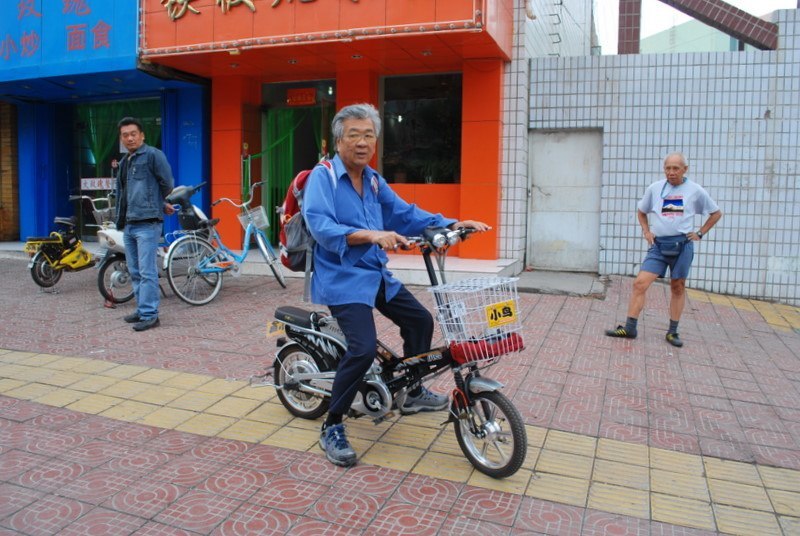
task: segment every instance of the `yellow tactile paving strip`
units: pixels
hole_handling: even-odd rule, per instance
[[[800,331],[800,308],[788,305],[768,302],[710,293],[692,289],[687,289],[687,295],[692,301],[728,306],[741,310],[755,312],[761,315],[768,324],[779,329]]]
[[[427,413],[375,425],[367,420],[349,420],[348,433],[362,462],[546,500],[678,525],[742,535],[795,534],[800,525],[800,471],[756,465],[676,452],[532,426],[528,426],[529,451],[524,467],[510,479],[494,480],[474,470],[461,453],[451,429],[442,427],[442,413]],[[250,387],[247,382],[86,359],[0,350],[0,394],[115,419],[194,433],[318,453],[318,422],[294,418],[280,405],[271,387]]]

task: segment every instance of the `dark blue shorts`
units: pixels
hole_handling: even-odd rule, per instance
[[[670,268],[670,279],[686,279],[688,277],[694,254],[692,241],[686,241],[679,255],[673,256],[667,256],[663,255],[659,246],[657,243],[650,247],[644,260],[641,266],[641,270],[656,274],[662,279],[666,274],[667,268]]]

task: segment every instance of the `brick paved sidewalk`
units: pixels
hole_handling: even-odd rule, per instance
[[[270,277],[228,278],[215,303],[191,308],[168,293],[162,304],[162,327],[136,334],[120,320],[133,306],[104,309],[92,271],[64,275],[57,294],[39,293],[21,261],[0,258],[0,349],[0,422],[0,527],[24,534],[82,533],[108,526],[108,534],[250,533],[333,534],[528,534],[586,534],[623,528],[630,533],[692,533],[690,528],[743,534],[800,532],[800,318],[796,309],[693,292],[680,327],[686,347],[674,350],[665,340],[667,288],[654,287],[637,341],[611,340],[601,333],[624,316],[630,281],[614,278],[605,300],[524,294],[521,298],[527,349],[491,369],[526,419],[531,447],[525,466],[513,479],[497,482],[473,473],[454,444],[452,431],[430,416],[402,419],[379,428],[356,420],[350,424],[362,464],[347,471],[328,465],[314,443],[318,423],[293,420],[273,399],[273,391],[249,388],[242,382],[271,363],[275,342],[266,339],[264,327],[277,304],[299,304],[300,280],[282,292]],[[433,388],[447,391],[450,378],[441,377]],[[387,324],[380,324],[389,340],[399,341]]]

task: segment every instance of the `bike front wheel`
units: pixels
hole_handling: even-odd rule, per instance
[[[62,269],[56,269],[50,264],[42,251],[38,251],[34,256],[31,262],[30,270],[32,278],[37,285],[43,288],[48,288],[53,286],[60,280],[62,273]]]
[[[256,232],[256,241],[260,251],[264,259],[269,266],[277,281],[282,288],[286,288],[286,283],[282,265],[278,257],[262,232],[260,230]]]
[[[192,305],[203,305],[208,303],[216,297],[222,287],[222,273],[214,272],[202,272],[200,263],[207,264],[206,261],[215,255],[215,248],[208,242],[196,237],[187,237],[176,242],[171,249],[166,260],[168,282],[173,291],[181,300]]]
[[[117,254],[106,257],[99,268],[98,279],[98,288],[102,296],[107,300],[113,303],[120,304],[130,301],[134,295],[131,277],[127,267],[126,258],[122,255]]]
[[[473,405],[468,407],[459,415],[460,410],[455,407],[451,408],[459,417],[455,424],[455,432],[458,443],[463,452],[475,468],[492,478],[504,478],[512,475],[521,467],[527,452],[527,438],[522,418],[518,411],[506,396],[498,392],[482,392],[472,396]]]

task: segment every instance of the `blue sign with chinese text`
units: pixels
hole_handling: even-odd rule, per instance
[[[0,81],[7,81],[117,70],[132,69],[136,67],[138,15],[138,0],[3,0],[0,4]]]

